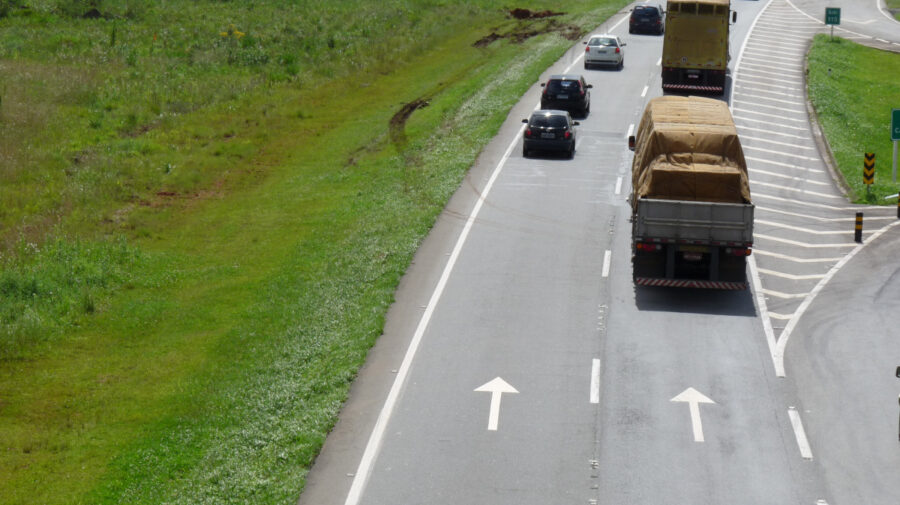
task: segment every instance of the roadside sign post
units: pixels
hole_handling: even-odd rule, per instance
[[[831,39],[833,40],[834,25],[840,25],[840,14],[841,8],[836,8],[826,7],[825,12],[825,25],[831,25]]]
[[[892,109],[891,132],[891,139],[893,143],[893,168],[892,170],[893,182],[897,182],[898,147],[900,141],[900,109],[894,108],[896,109]]]
[[[866,186],[867,191],[867,195],[869,195],[871,186],[874,182],[875,164],[875,152],[866,152],[864,156],[864,160],[863,181]]]

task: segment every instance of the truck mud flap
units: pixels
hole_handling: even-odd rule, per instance
[[[747,282],[711,281],[707,280],[687,279],[671,279],[659,278],[635,277],[634,281],[636,285],[647,286],[672,287],[730,290],[746,290],[749,286]]]

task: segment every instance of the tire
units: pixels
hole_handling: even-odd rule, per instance
[[[568,159],[573,159],[575,154],[575,151],[574,146],[569,150],[568,155]]]
[[[618,63],[617,68],[618,70],[622,70],[624,65],[624,59]]]
[[[529,156],[529,150],[523,146],[523,148],[522,152],[523,158],[528,158]]]

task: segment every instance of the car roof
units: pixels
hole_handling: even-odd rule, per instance
[[[596,38],[604,37],[613,38],[619,38],[616,35],[608,33],[603,33],[599,34],[594,34],[590,36],[591,39]]]
[[[549,80],[579,80],[583,77],[579,74],[556,74],[550,76]]]
[[[655,5],[638,5],[634,7],[634,11],[641,10],[652,10],[650,9],[657,11],[659,10],[659,7]]]

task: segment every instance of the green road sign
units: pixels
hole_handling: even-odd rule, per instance
[[[826,8],[825,13],[825,25],[840,25],[840,16],[841,8]]]
[[[900,109],[892,109],[891,134],[891,140],[896,141],[900,140]]]

